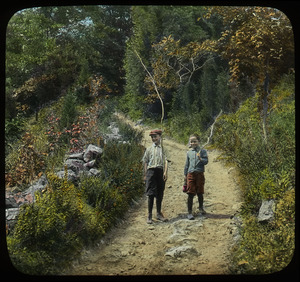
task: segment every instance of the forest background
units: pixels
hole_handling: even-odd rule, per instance
[[[95,241],[105,232],[113,218],[119,217],[129,204],[133,192],[125,185],[125,181],[134,181],[134,187],[142,186],[139,172],[133,178],[133,172],[140,169],[138,162],[143,151],[138,145],[138,134],[123,126],[128,138],[134,145],[125,150],[132,159],[125,165],[130,178],[123,181],[112,174],[113,164],[105,168],[117,189],[121,188],[123,196],[118,198],[116,190],[109,190],[105,179],[87,180],[79,185],[80,193],[72,185],[54,178],[52,171],[62,164],[65,153],[81,151],[88,142],[96,144],[112,118],[111,113],[118,109],[134,120],[143,119],[144,123],[163,127],[166,134],[180,142],[186,143],[191,132],[198,133],[204,142],[217,115],[222,113],[216,121],[212,144],[224,152],[224,158],[238,167],[241,175],[240,182],[244,199],[242,213],[244,225],[241,231],[242,240],[233,252],[233,270],[245,273],[267,273],[279,270],[286,266],[293,257],[295,232],[295,109],[294,35],[290,21],[285,14],[275,8],[259,7],[146,6],[105,6],[38,7],[19,11],[8,21],[6,37],[5,155],[5,178],[7,190],[13,187],[23,190],[43,173],[47,174],[52,186],[52,191],[43,196],[35,206],[26,206],[13,232],[7,235],[8,248],[13,262],[24,272],[35,273],[39,269],[54,273],[70,253],[75,254],[84,245]],[[276,202],[276,216],[274,221],[265,225],[258,223],[255,216],[262,201],[273,198]],[[55,199],[61,198],[61,193],[72,193],[71,199],[64,204],[70,209],[65,213]],[[107,151],[106,159],[111,159],[114,150],[125,151],[116,144]],[[97,202],[91,202],[90,187],[94,187],[93,193],[100,195]],[[156,92],[160,94],[164,107],[163,123],[159,125],[162,114],[161,102]],[[47,202],[54,213],[42,209]],[[41,214],[50,220],[42,223]],[[114,202],[105,203],[104,199],[114,199]],[[124,167],[125,163],[118,163],[119,168]]]

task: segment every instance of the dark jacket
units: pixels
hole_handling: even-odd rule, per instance
[[[185,177],[188,173],[191,173],[195,171],[200,172],[204,172],[205,170],[204,166],[208,163],[208,159],[207,152],[205,149],[200,150],[200,148],[201,147],[198,147],[194,149],[190,149],[187,153],[187,156],[185,165],[184,169],[184,173]],[[200,155],[201,161],[196,154],[200,151]]]

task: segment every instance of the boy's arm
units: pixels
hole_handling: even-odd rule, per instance
[[[204,150],[201,150],[200,156],[201,154],[200,158],[201,158],[200,162],[204,165],[206,165],[208,162],[208,158],[207,151],[203,149]]]
[[[163,175],[164,181],[166,181],[168,177],[167,173],[168,175],[168,162],[166,158],[165,160],[164,171]]]
[[[145,162],[144,165],[144,181],[146,181],[146,176],[148,164]]]
[[[146,176],[148,165],[149,159],[148,152],[148,151],[147,148],[145,152],[142,160],[144,164],[144,181],[146,180]]]
[[[188,172],[189,162],[188,154],[187,152],[187,156],[184,169],[184,172],[185,180]]]

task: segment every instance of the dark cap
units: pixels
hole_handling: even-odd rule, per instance
[[[154,130],[152,130],[149,135],[149,136],[158,134],[159,135],[163,134],[162,133],[162,130],[156,129]]]

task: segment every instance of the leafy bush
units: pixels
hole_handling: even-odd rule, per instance
[[[203,138],[206,136],[206,131],[202,126],[202,113],[196,113],[189,115],[176,113],[178,114],[174,115],[166,125],[166,133],[178,141],[183,143],[187,143],[190,135],[193,133],[196,133]]]
[[[294,101],[290,101],[284,105],[278,106],[269,113],[268,122],[268,138],[266,144],[262,133],[261,118],[258,109],[258,95],[246,101],[235,114],[222,115],[215,127],[215,133],[213,140],[215,145],[225,151],[228,158],[236,163],[239,168],[242,175],[246,178],[244,191],[247,202],[273,198],[280,198],[287,188],[294,184],[295,168],[295,130]]]
[[[83,180],[80,185],[80,188],[83,192],[86,198],[87,203],[94,208],[100,214],[104,217],[107,223],[106,227],[108,227],[116,221],[116,219],[122,216],[128,206],[128,199],[126,199],[126,195],[118,189],[114,187],[106,180],[101,177],[88,177]]]
[[[61,128],[68,127],[72,124],[75,119],[77,115],[76,106],[76,97],[70,90],[67,95],[64,97],[62,110],[60,122]]]
[[[134,197],[135,195],[139,195],[141,187],[143,187],[142,180],[142,165],[141,161],[143,154],[144,150],[143,146],[135,144],[120,144],[113,142],[106,144],[104,151],[101,162],[100,168],[103,172],[106,178],[110,180],[110,184],[123,190],[128,196]]]
[[[116,219],[122,216],[128,207],[132,199],[137,199],[142,194],[144,186],[142,182],[142,165],[141,160],[143,155],[144,149],[142,146],[135,143],[127,144],[120,144],[116,142],[111,142],[105,145],[99,168],[103,174],[97,177],[89,177],[83,178],[79,186],[88,204],[93,207],[106,218],[109,224],[115,223]]]
[[[265,274],[279,271],[286,267],[290,262],[293,256],[295,247],[295,193],[294,188],[285,192],[282,198],[277,202],[276,207],[275,220],[269,224],[265,225],[259,224],[254,215],[248,215],[244,217],[243,226],[241,233],[242,238],[241,243],[235,250],[233,259],[234,265],[232,271],[236,272],[256,274]]]
[[[20,138],[23,131],[25,120],[25,118],[20,114],[19,114],[14,118],[5,120],[5,155],[9,155],[8,154],[11,150],[13,143],[14,143]]]
[[[128,124],[121,121],[117,119],[117,127],[119,128],[119,132],[122,137],[123,141],[130,142],[130,143],[139,144],[141,141],[143,137],[143,130],[140,130],[134,129]]]
[[[7,164],[5,178],[6,182],[6,186],[12,186],[18,184],[18,185],[27,184],[36,178],[37,175],[39,175],[44,167],[45,161],[45,153],[38,152],[35,148],[34,144],[36,138],[27,131],[22,138],[20,146],[17,151],[17,158],[11,163]]]
[[[264,139],[262,127],[262,118],[260,114],[260,100],[258,94],[246,100],[240,107],[236,113],[221,116],[215,126],[215,134],[213,138],[214,145],[223,150],[228,160],[237,164],[241,174],[241,185],[244,196],[244,203],[242,208],[243,224],[241,231],[242,238],[240,244],[234,248],[234,271],[245,273],[269,273],[281,270],[290,262],[294,249],[295,223],[295,118],[294,87],[292,81],[285,77],[269,96],[269,108],[267,120],[267,140]],[[275,199],[276,205],[275,220],[265,225],[257,222],[256,216],[262,200]]]
[[[71,256],[78,254],[83,245],[93,241],[105,232],[105,220],[101,214],[97,212],[86,204],[79,190],[71,183],[67,181],[67,173],[64,180],[51,173],[47,175],[49,183],[46,190],[42,193],[36,193],[36,199],[35,204],[23,205],[20,212],[17,223],[13,231],[13,234],[8,236],[8,247],[11,259],[16,268],[25,273],[34,274],[43,274],[52,273],[56,269],[63,266]]]

